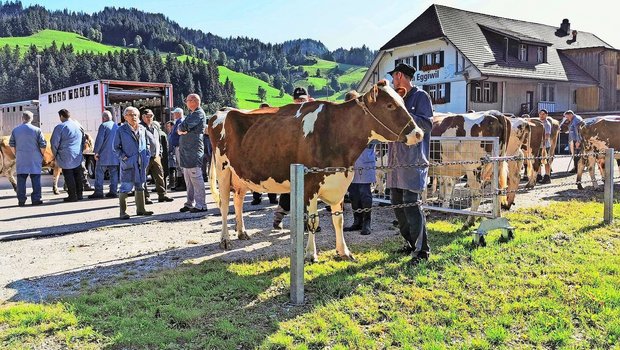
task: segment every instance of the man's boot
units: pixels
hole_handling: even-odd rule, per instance
[[[168,185],[168,189],[172,189],[176,186],[175,181],[176,183],[176,168],[169,168]]]
[[[577,172],[577,168],[579,163],[579,158],[578,156],[574,156],[573,159],[573,167],[569,172],[569,173],[574,174],[578,173]]]
[[[183,191],[187,190],[186,185],[184,179],[184,177],[177,177],[176,182],[176,186],[172,189],[175,191]]]
[[[127,207],[127,202],[128,194],[126,193],[121,193],[120,192],[119,197],[120,214],[119,218],[125,220],[130,218],[130,216],[126,213]]]
[[[363,221],[364,217],[362,216],[367,213],[361,213],[355,212],[353,213],[354,217],[354,221],[352,225],[344,228],[343,231],[348,232],[352,231],[356,231],[362,229]]]
[[[362,212],[363,218],[362,228],[360,234],[363,235],[370,235],[371,233],[371,212],[364,212],[363,214]]]
[[[135,199],[137,210],[137,215],[144,216],[149,216],[153,214],[153,212],[151,211],[147,211],[145,208],[145,195],[143,190],[141,191],[136,190],[135,193]]]
[[[542,178],[541,184],[549,184],[551,183],[550,178],[550,176],[546,174],[545,176],[544,174],[543,180]]]

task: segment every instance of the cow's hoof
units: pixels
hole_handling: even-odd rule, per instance
[[[580,184],[578,184],[577,187],[578,190],[583,190],[584,189],[582,185]]]
[[[230,241],[226,240],[221,240],[219,245],[220,247],[220,249],[227,250],[232,249],[232,245]]]
[[[318,256],[316,255],[309,255],[311,256],[306,255],[305,257],[305,261],[309,263],[317,263],[318,261]]]
[[[60,194],[58,188],[53,188],[53,192],[55,195],[59,195]]]
[[[250,236],[244,231],[245,232],[238,233],[238,239],[241,240],[250,240]]]
[[[335,258],[338,261],[356,261],[356,260],[352,254],[350,252],[348,255],[346,254],[343,255],[337,254]]]

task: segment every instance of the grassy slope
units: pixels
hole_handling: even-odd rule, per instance
[[[257,109],[261,103],[257,96],[258,86],[261,86],[267,90],[267,98],[265,102],[270,104],[272,106],[277,107],[288,104],[293,102],[292,96],[287,94],[282,97],[278,97],[280,93],[279,90],[268,85],[268,83],[254,77],[242,73],[236,72],[224,66],[218,66],[219,76],[220,83],[224,83],[227,77],[233,82],[238,103],[238,107],[242,109]],[[176,58],[182,61],[192,57],[185,55],[181,55]]]
[[[78,52],[88,51],[101,54],[113,51],[117,51],[125,48],[106,45],[92,41],[80,35],[74,33],[52,30],[44,30],[27,37],[8,37],[0,38],[0,46],[8,45],[12,47],[19,45],[22,52],[26,51],[33,44],[39,49],[51,46],[54,40],[59,48],[63,44],[72,44],[75,51]]]
[[[9,304],[0,307],[0,346],[11,348],[27,347],[45,340],[76,348],[99,347],[105,344],[113,348],[230,349],[262,347],[270,349],[299,348],[363,349],[367,348],[478,349],[551,348],[609,348],[620,341],[620,224],[602,227],[602,205],[595,203],[563,202],[543,208],[530,209],[507,215],[516,229],[516,240],[497,244],[498,232],[491,233],[487,248],[471,249],[470,237],[457,222],[437,221],[429,224],[429,234],[433,255],[428,263],[411,269],[407,263],[409,259],[391,252],[401,244],[397,237],[380,246],[353,247],[358,262],[333,261],[333,252],[323,252],[321,263],[306,266],[305,278],[308,303],[303,307],[288,307],[288,259],[234,263],[211,261],[158,274],[140,281],[125,282],[51,304]]]
[[[309,77],[295,82],[295,86],[302,86],[306,87],[311,84],[314,85],[317,90],[316,96],[325,97],[325,86],[328,82],[326,78],[329,72],[337,66],[342,73],[338,78],[338,81],[342,84],[348,85],[340,91],[335,92],[331,90],[329,92],[329,100],[338,99],[342,100],[344,98],[344,94],[350,89],[350,84],[360,82],[368,68],[366,67],[338,63],[321,59],[317,59],[317,63],[309,66],[302,66],[304,71],[308,72]],[[319,68],[322,77],[316,77],[316,72]]]
[[[266,102],[273,106],[280,106],[292,103],[293,100],[291,95],[286,94],[282,97],[279,97],[280,91],[270,86],[265,82],[257,78],[231,70],[227,67],[219,66],[220,81],[224,83],[227,77],[233,82],[236,94],[238,100],[239,108],[246,109],[252,109],[257,108],[261,103],[257,95],[258,86],[261,86],[267,90],[267,98]]]

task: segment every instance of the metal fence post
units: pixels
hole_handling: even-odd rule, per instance
[[[604,223],[609,224],[613,223],[613,202],[614,180],[614,153],[615,153],[613,148],[606,149],[605,158],[605,171],[604,194]]]
[[[493,160],[493,169],[492,190],[494,191],[493,196],[493,217],[497,218],[501,216],[500,203],[501,203],[499,191],[499,169],[501,161]],[[492,157],[495,159],[500,156],[499,147],[499,138],[494,138],[493,142]]]
[[[304,247],[303,249],[304,233],[304,173],[305,167],[301,164],[290,164],[291,191],[291,223],[290,227],[291,239],[291,255],[290,278],[290,299],[292,304],[296,305],[300,305],[304,303]]]

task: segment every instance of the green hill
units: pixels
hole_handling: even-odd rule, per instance
[[[363,66],[349,65],[321,59],[317,59],[317,64],[302,66],[303,70],[309,74],[308,78],[295,81],[295,86],[302,86],[307,87],[313,85],[316,91],[313,97],[322,98],[326,98],[330,100],[342,100],[345,93],[351,89],[351,84],[356,84],[361,81],[368,68]],[[328,82],[328,78],[332,73],[339,77],[337,79],[342,88],[338,91],[334,91],[330,88],[326,89]],[[315,76],[318,69],[320,73],[320,77]]]
[[[55,41],[59,48],[63,43],[67,45],[72,44],[75,52],[85,52],[85,51],[102,54],[113,51],[122,50],[126,48],[111,46],[95,42],[78,34],[74,33],[52,30],[44,30],[26,37],[4,37],[0,38],[0,48],[8,44],[11,47],[19,46],[22,52],[25,52],[31,45],[35,45],[39,50],[50,46]]]
[[[259,79],[242,73],[236,72],[224,66],[220,66],[218,67],[220,78],[220,82],[224,83],[227,77],[233,82],[239,107],[243,109],[257,109],[261,102],[257,95],[258,87],[261,86],[267,90],[267,98],[265,102],[273,106],[277,107],[288,104],[293,102],[292,96],[285,93],[283,97],[279,97],[280,91],[270,86],[265,82]]]
[[[238,102],[239,109],[257,109],[262,102],[259,99],[257,94],[259,85],[267,90],[267,97],[265,102],[272,106],[277,107],[288,104],[293,102],[292,96],[285,93],[283,97],[279,97],[280,91],[274,88],[264,81],[246,74],[234,71],[224,66],[218,66],[219,76],[220,83],[225,83],[227,77],[232,82],[235,88],[235,92]],[[186,55],[179,55],[176,59],[183,61],[187,59],[198,59],[194,57]]]

